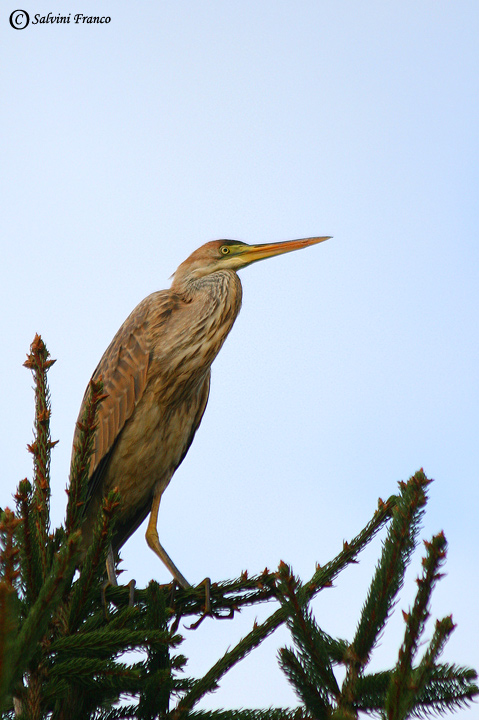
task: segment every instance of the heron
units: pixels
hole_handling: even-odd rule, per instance
[[[160,501],[175,472],[185,457],[201,421],[207,404],[210,386],[210,368],[238,316],[242,300],[242,287],[237,271],[257,261],[304,248],[330,239],[326,236],[255,245],[233,240],[219,240],[208,242],[192,253],[175,271],[170,289],[154,292],[139,303],[120,328],[105,352],[92,376],[95,381],[102,380],[106,397],[100,405],[90,466],[82,532],[84,548],[89,548],[103,499],[113,489],[117,487],[121,501],[116,513],[112,540],[106,563],[109,584],[117,585],[114,559],[123,545],[149,515],[145,541],[161,560],[181,588],[187,589],[190,585],[160,543],[157,527]],[[89,393],[87,387],[79,415],[81,421]],[[73,443],[78,439],[78,425]]]

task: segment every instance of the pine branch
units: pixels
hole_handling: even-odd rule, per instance
[[[36,600],[23,623],[10,657],[13,681],[19,681],[27,665],[37,650],[38,645],[46,630],[49,622],[61,598],[65,585],[68,581],[77,557],[80,543],[80,535],[78,534],[69,538],[68,544],[61,549],[45,582]]]
[[[91,690],[96,690],[103,685],[117,692],[122,690],[121,680],[128,679],[135,682],[135,687],[139,689],[137,683],[144,681],[139,672],[134,666],[118,662],[109,658],[105,659],[82,657],[80,662],[75,658],[55,662],[50,669],[51,680],[52,684],[63,679],[67,680],[69,684],[73,681]]]
[[[304,662],[290,648],[281,648],[279,652],[279,664],[281,668],[290,682],[299,698],[304,704],[306,712],[310,713],[317,720],[327,720],[331,715],[331,706],[326,688],[319,684],[313,674],[307,672]]]
[[[455,628],[453,621],[451,616],[436,621],[435,630],[432,638],[419,665],[412,675],[412,681],[413,687],[418,693],[422,692],[433,675],[436,667],[436,660],[442,652],[449,637]],[[413,706],[408,697],[409,702],[403,705],[404,708],[402,716],[398,715],[398,717],[406,717],[406,712]]]
[[[111,491],[106,499],[104,498],[98,521],[93,533],[92,541],[83,560],[80,576],[74,586],[69,605],[68,619],[67,624],[68,632],[72,632],[78,628],[81,621],[87,616],[97,599],[97,589],[104,572],[105,563],[112,536],[114,519],[114,512],[119,503],[119,494],[115,491]]]
[[[260,710],[248,709],[242,709],[229,711],[219,710],[214,710],[192,711],[189,716],[189,720],[317,720],[313,716],[300,707],[294,708],[272,708]]]
[[[288,619],[287,608],[281,607],[260,625],[255,625],[250,633],[243,638],[232,650],[227,652],[204,676],[195,683],[191,691],[182,698],[173,712],[175,719],[184,717],[186,712],[190,711],[200,699],[217,688],[219,680],[230,668],[248,654]],[[386,503],[381,502],[372,519],[367,525],[349,544],[345,543],[343,549],[335,559],[322,568],[318,568],[309,582],[305,583],[299,595],[301,603],[310,599],[322,589],[331,585],[332,581],[344,566],[353,561],[359,553],[372,539],[387,520],[397,500],[393,497]]]
[[[276,573],[265,569],[261,574],[249,577],[245,572],[241,577],[233,580],[212,583],[210,590],[211,607],[213,616],[233,617],[234,613],[244,607],[275,599]],[[193,587],[183,590],[173,583],[158,586],[169,594],[169,606],[177,617],[176,621],[177,625],[182,617],[203,615],[204,610],[204,599],[205,595],[204,586]],[[126,586],[109,586],[106,590],[106,597],[109,603],[119,607],[126,607],[130,600],[130,588]],[[135,600],[141,603],[146,602],[147,590],[135,587]]]
[[[49,568],[49,564],[47,556],[49,526],[50,485],[50,468],[51,450],[57,442],[51,442],[50,431],[51,404],[47,380],[47,373],[50,367],[54,364],[56,360],[49,359],[50,355],[40,336],[36,334],[30,348],[30,352],[24,364],[26,368],[32,370],[35,384],[35,408],[34,441],[28,448],[34,458],[34,465],[33,498],[32,507],[35,519],[36,536],[35,540],[38,544],[41,563],[42,577],[45,578]]]
[[[386,712],[390,720],[398,720],[407,716],[410,710],[414,705],[416,695],[424,686],[428,673],[423,674],[423,684],[418,686],[417,681],[413,681],[413,662],[424,627],[429,615],[429,604],[432,592],[436,583],[443,576],[438,572],[440,567],[445,561],[447,544],[443,532],[432,538],[431,543],[425,542],[426,550],[426,556],[422,562],[424,570],[422,577],[417,579],[418,590],[413,608],[409,614],[403,614],[406,622],[406,627],[404,640],[399,652],[398,664],[392,678],[385,704]]]
[[[375,644],[393,607],[395,595],[402,584],[405,571],[414,546],[425,501],[424,489],[429,482],[421,471],[401,487],[401,494],[393,514],[393,518],[367,598],[353,643],[333,641],[318,627],[310,611],[303,587],[284,563],[279,568],[277,590],[278,596],[289,617],[288,622],[297,650],[293,652],[285,647],[280,652],[280,665],[304,704],[304,709],[316,717],[327,717],[333,720],[356,720],[359,711],[382,713],[389,720],[404,720],[412,714],[426,714],[430,707],[436,711],[466,703],[479,692],[471,681],[476,675],[442,677],[439,673],[436,660],[453,628],[451,619],[447,618],[437,624],[433,639],[419,666],[413,669],[413,663],[428,616],[430,597],[436,583],[442,576],[439,570],[445,560],[446,541],[442,532],[426,544],[426,556],[423,560],[423,574],[418,580],[418,590],[411,613],[404,615],[406,622],[405,638],[399,652],[398,664],[394,670],[367,676],[363,675],[364,662],[359,658],[354,645],[361,636],[360,630],[370,634],[370,649]],[[336,661],[347,666],[347,673],[340,692],[332,668]],[[370,619],[368,626],[363,628],[365,617]],[[433,678],[441,677],[435,684]]]
[[[99,405],[106,396],[103,392],[103,383],[91,381],[88,390],[88,400],[82,420],[77,423],[77,431],[72,462],[72,467],[69,487],[67,492],[68,498],[65,526],[66,533],[72,532],[80,527],[83,515],[83,507],[87,497],[88,479],[91,458],[94,450],[95,434],[97,423],[97,417]]]
[[[0,508],[0,543],[1,547],[0,554],[0,575],[1,581],[10,590],[15,590],[18,584],[19,570],[19,550],[15,542],[15,536],[21,520],[7,507],[3,512]]]
[[[177,651],[182,639],[175,631],[182,617],[200,614],[203,620],[204,588],[183,589],[152,582],[146,589],[127,587],[101,587],[119,497],[114,492],[104,499],[90,547],[81,549],[81,526],[95,436],[98,407],[104,396],[101,383],[90,384],[85,414],[77,427],[65,525],[50,534],[50,404],[46,375],[51,362],[41,338],[36,336],[26,365],[34,371],[36,406],[33,485],[23,480],[17,492],[18,519],[7,510],[0,520],[0,535],[4,546],[0,556],[0,691],[4,692],[3,716],[13,720],[12,693],[16,698],[15,712],[26,720],[157,720],[179,720],[186,717],[201,720],[355,720],[359,711],[382,713],[393,686],[396,692],[387,712],[391,720],[458,709],[477,696],[476,675],[471,669],[436,664],[438,657],[454,625],[449,617],[440,622],[420,663],[413,667],[427,616],[431,592],[440,575],[438,571],[445,554],[445,538],[440,534],[429,545],[413,608],[406,617],[406,629],[396,668],[365,677],[364,668],[390,613],[415,543],[428,481],[422,471],[401,486],[400,495],[380,504],[371,521],[332,561],[316,569],[311,579],[302,585],[283,562],[275,573],[267,571],[249,578],[245,571],[237,580],[214,583],[211,588],[212,616],[232,618],[241,607],[278,599],[282,606],[254,628],[197,680],[179,675],[187,660]],[[199,700],[217,687],[223,675],[286,621],[296,648],[280,650],[280,665],[303,702],[303,708],[229,711],[194,711]],[[389,531],[352,644],[330,637],[316,622],[308,603],[337,577],[390,519]],[[338,663],[348,668],[341,690],[333,670]],[[122,655],[128,649],[142,649],[142,659],[135,663]],[[136,700],[127,706],[116,705],[120,697]],[[176,708],[169,710],[171,699],[176,698]],[[75,568],[79,568],[79,577],[73,582]]]
[[[375,673],[372,673],[359,677],[357,681],[357,698],[355,703],[355,707],[358,711],[362,711],[371,713],[378,713],[384,708],[386,695],[390,684],[393,671],[388,670]]]
[[[138,708],[137,703],[115,708],[100,709],[94,716],[94,720],[137,720],[137,712]]]
[[[479,689],[475,683],[477,679],[477,674],[474,670],[446,664],[439,664],[434,666],[426,686],[417,693],[415,706],[410,711],[410,716],[425,718],[448,712],[464,707],[478,695]],[[358,679],[358,695],[359,699],[356,705],[356,709],[370,714],[379,714],[385,707],[387,695],[394,675],[394,671],[389,670],[363,676]]]
[[[385,502],[380,498],[378,502],[378,507],[372,518],[361,532],[350,542],[345,541],[341,552],[331,561],[327,563],[322,567],[318,565],[315,573],[310,581],[304,585],[305,593],[305,597],[311,598],[318,588],[331,587],[334,580],[347,565],[356,561],[357,556],[376,535],[393,515],[397,506],[399,498],[396,496],[392,496]]]
[[[328,643],[324,635],[315,622],[306,604],[299,601],[298,597],[301,586],[299,582],[293,575],[289,567],[284,563],[280,565],[279,572],[278,594],[282,605],[288,611],[288,624],[299,655],[298,660],[310,680],[307,684],[316,683],[317,687],[325,688],[326,694],[321,693],[321,701],[324,706],[324,711],[330,707],[329,697],[338,698],[340,694],[340,690],[333,672],[332,663],[330,654],[331,642]],[[317,710],[306,703],[307,709],[314,714]],[[300,685],[295,685],[297,691],[304,695]],[[348,645],[344,643],[344,653]],[[292,657],[287,654],[288,658]]]
[[[178,703],[176,708],[172,713],[172,717],[175,720],[186,717],[188,713],[200,699],[208,693],[217,689],[219,680],[227,671],[248,654],[256,647],[277,627],[276,623],[271,623],[272,617],[267,621],[259,626],[255,624],[251,632],[246,635],[231,651],[227,651],[222,658],[216,662],[204,676],[196,681],[191,689]]]
[[[475,670],[447,664],[439,664],[432,669],[428,681],[419,694],[419,701],[412,714],[418,717],[428,717],[435,716],[467,707],[471,700],[476,699],[479,692],[479,688],[476,683],[477,679],[477,674]]]
[[[179,644],[181,640],[178,635],[175,640],[167,630],[135,630],[128,628],[123,629],[111,628],[109,624],[106,628],[89,632],[81,632],[54,640],[51,644],[49,650],[53,654],[59,653],[67,654],[72,658],[76,656],[83,657],[93,656],[106,657],[123,652],[129,649],[140,649],[153,648],[159,650],[170,644]]]
[[[12,678],[13,670],[11,662],[12,652],[18,631],[20,603],[16,590],[19,572],[18,570],[19,552],[15,545],[14,537],[20,521],[8,507],[1,512],[0,527],[0,537],[2,549],[0,553],[0,711],[4,703]]]
[[[169,642],[157,643],[149,642],[146,664],[146,678],[140,696],[138,707],[138,720],[152,720],[168,712],[170,695],[174,685],[169,654],[169,648],[182,640],[177,636],[176,643],[167,631],[167,622],[171,614],[167,609],[165,599],[165,593],[161,592],[159,585],[152,580],[148,587],[147,610],[145,620],[148,635],[153,631],[149,628],[161,628],[164,638]]]
[[[34,510],[33,490],[29,481],[25,479],[19,483],[15,498],[17,506],[17,514],[21,521],[18,546],[21,554],[21,578],[27,606],[33,604],[38,596],[43,583],[40,547],[37,529],[37,521]]]
[[[354,639],[351,645],[347,672],[342,689],[342,708],[349,711],[353,707],[356,696],[356,684],[360,673],[369,660],[370,654],[377,641],[392,610],[396,596],[403,584],[405,570],[415,547],[419,526],[426,500],[425,489],[431,481],[427,479],[423,472],[419,471],[406,483],[400,482],[400,495],[392,514],[392,519],[377,568],[368,592]]]

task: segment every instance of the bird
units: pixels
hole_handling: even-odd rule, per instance
[[[103,355],[92,376],[93,381],[102,381],[105,398],[99,407],[89,474],[82,528],[83,548],[90,546],[103,499],[114,487],[119,491],[120,503],[116,510],[113,534],[106,564],[109,585],[117,585],[114,557],[149,514],[146,532],[146,543],[162,561],[180,587],[186,590],[190,585],[160,543],[157,527],[160,501],[175,472],[185,457],[203,417],[209,396],[211,367],[238,315],[242,301],[242,286],[237,271],[257,261],[304,248],[328,240],[329,236],[251,245],[237,240],[217,240],[208,242],[193,252],[174,273],[170,289],[154,292],[141,301],[121,326]],[[81,421],[89,395],[88,385],[81,406],[73,443],[72,464]]]

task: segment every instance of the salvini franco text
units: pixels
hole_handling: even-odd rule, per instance
[[[71,13],[66,16],[59,15],[55,16],[50,12],[45,16],[37,13],[32,21],[32,24],[47,24],[54,23],[65,24],[70,23]],[[111,21],[111,17],[107,16],[103,17],[95,16],[89,16],[78,13],[73,16],[72,22],[77,24],[81,23],[85,23],[89,24],[93,23],[102,24],[107,24]]]

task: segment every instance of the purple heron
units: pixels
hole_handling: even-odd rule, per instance
[[[329,237],[316,237],[276,243],[251,245],[238,241],[222,240],[208,242],[194,252],[178,268],[174,274],[171,289],[155,292],[147,297],[137,306],[119,329],[94,372],[93,379],[102,378],[107,397],[100,406],[94,451],[91,462],[83,528],[83,546],[89,547],[103,497],[114,487],[118,488],[122,504],[117,510],[113,540],[107,562],[108,580],[116,585],[113,557],[149,514],[145,541],[163,562],[181,587],[188,588],[189,584],[160,544],[157,529],[158,512],[162,495],[193,441],[207,404],[210,382],[210,368],[233,325],[241,307],[242,287],[237,271],[254,262],[322,242]],[[80,410],[79,419],[83,416],[86,393]]]

